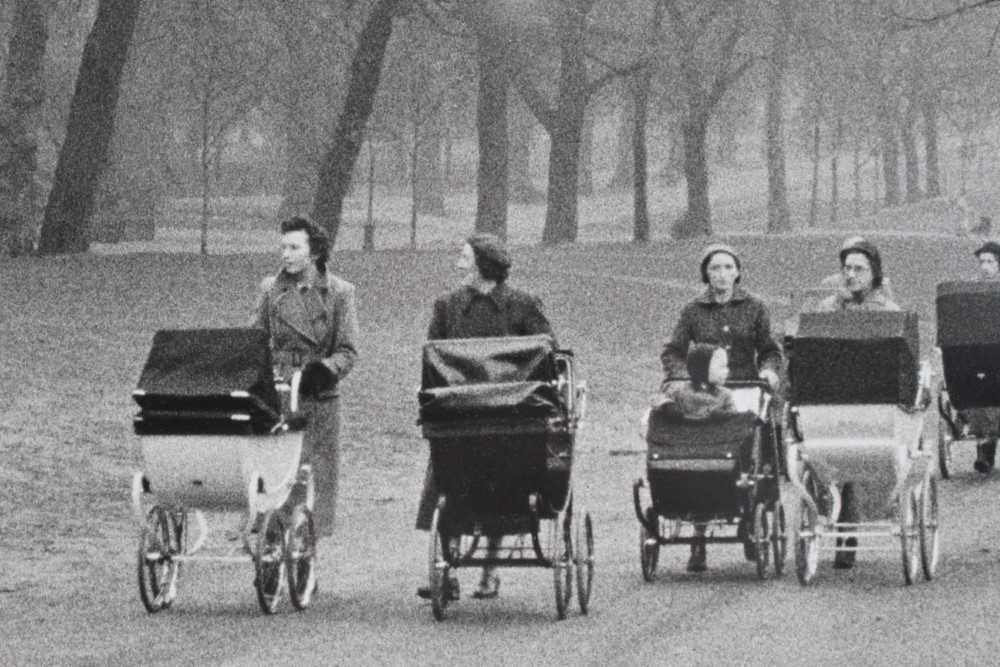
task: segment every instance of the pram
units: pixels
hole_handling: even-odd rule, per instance
[[[941,478],[948,479],[952,471],[952,444],[956,441],[995,437],[1000,417],[987,415],[984,420],[968,420],[966,409],[993,408],[1000,415],[1000,283],[977,281],[942,282],[937,288],[937,340],[944,376],[938,387],[938,460]],[[987,421],[993,424],[982,424],[978,421]]]
[[[923,423],[930,396],[930,366],[918,362],[917,316],[910,312],[856,312],[802,314],[789,358],[791,393],[787,417],[790,435],[788,455],[792,490],[799,499],[798,526],[795,557],[798,580],[804,585],[811,583],[817,571],[821,546],[846,552],[887,550],[898,547],[877,543],[880,537],[899,541],[906,584],[914,582],[919,567],[927,580],[934,575],[938,558],[938,516],[937,493],[931,454],[923,449]],[[850,485],[854,516],[851,521],[839,521],[844,485]]]
[[[293,607],[300,610],[309,606],[315,585],[316,538],[312,514],[314,492],[310,466],[300,464],[305,419],[297,414],[299,373],[287,382],[274,379],[267,333],[254,329],[159,330],[133,395],[140,409],[134,420],[134,431],[139,437],[143,469],[133,474],[132,508],[141,528],[137,563],[140,598],[149,613],[170,607],[176,597],[180,565],[189,562],[253,562],[256,594],[260,608],[267,614],[275,613],[286,584]],[[207,548],[209,533],[206,513],[243,512],[237,543],[224,550]]]
[[[572,352],[556,349],[550,336],[434,340],[424,344],[419,424],[429,445],[438,498],[431,522],[428,566],[433,616],[441,621],[450,598],[446,587],[451,569],[468,566],[541,567],[553,569],[558,619],[566,617],[575,572],[581,613],[587,613],[594,570],[592,517],[574,505],[571,481],[574,441],[585,407],[585,386],[575,382]],[[487,543],[496,536],[515,536],[493,554]]]
[[[658,569],[660,546],[691,543],[698,539],[693,533],[696,524],[706,524],[706,543],[742,543],[746,560],[755,562],[758,578],[769,577],[773,554],[773,572],[780,577],[783,570],[787,544],[785,514],[780,499],[780,476],[783,471],[783,457],[775,423],[772,396],[764,382],[727,382],[734,396],[739,413],[702,420],[691,420],[674,413],[669,402],[652,408],[644,419],[643,435],[647,444],[647,475],[651,504],[643,508],[640,489],[647,485],[642,477],[633,484],[634,509],[640,525],[639,544],[641,572],[646,581],[654,580]]]

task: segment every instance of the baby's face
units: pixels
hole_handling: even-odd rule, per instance
[[[728,354],[726,350],[722,348],[717,348],[710,361],[708,372],[708,379],[711,384],[718,385],[724,384],[729,377]]]

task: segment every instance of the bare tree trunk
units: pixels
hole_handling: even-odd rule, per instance
[[[631,132],[633,151],[633,172],[632,179],[634,190],[634,219],[633,242],[647,243],[650,238],[650,225],[647,196],[648,166],[647,167],[646,129],[648,110],[648,98],[652,74],[647,71],[639,75],[631,87],[633,100],[633,128]]]
[[[7,255],[14,256],[30,252],[33,242],[36,214],[34,178],[37,167],[37,130],[39,125],[44,94],[44,75],[45,53],[48,35],[46,11],[38,0],[17,0],[15,4],[8,52],[4,98],[0,107],[0,205],[0,256]]]
[[[906,110],[902,116],[900,126],[904,157],[906,184],[906,201],[910,203],[919,201],[922,197],[920,186],[919,163],[914,127],[917,117],[917,109],[915,104],[908,100]]]
[[[286,152],[285,159],[285,172],[282,184],[281,201],[278,214],[281,220],[296,216],[307,215],[313,206],[313,198],[316,191],[317,168],[319,153],[306,117],[308,113],[303,102],[303,86],[308,85],[311,67],[301,36],[296,31],[284,30],[284,35],[289,61],[290,75],[285,83],[284,96],[284,128]]]
[[[510,200],[521,203],[530,203],[539,201],[544,195],[533,185],[531,173],[531,155],[532,133],[535,122],[529,110],[516,98],[510,105],[508,136],[509,140],[509,166],[508,173],[510,193]]]
[[[881,198],[880,189],[880,175],[882,171],[880,160],[882,155],[881,152],[876,150],[872,154],[873,163],[872,178],[873,195],[872,202],[872,212],[877,213],[879,209]]]
[[[843,118],[838,116],[835,126],[830,163],[831,179],[830,212],[830,222],[834,224],[838,222],[839,188],[839,155],[841,148],[844,127]]]
[[[633,187],[635,143],[633,132],[635,128],[635,122],[636,111],[633,106],[637,95],[635,88],[643,77],[639,76],[629,87],[633,95],[625,96],[619,117],[618,131],[616,138],[616,150],[614,171],[609,186],[613,190],[622,190]]]
[[[442,217],[447,214],[445,198],[442,159],[443,135],[444,130],[441,115],[436,111],[432,117],[426,118],[422,128],[423,132],[417,149],[417,181],[419,185],[416,195],[417,207],[420,213]]]
[[[822,107],[819,101],[817,101],[815,117],[813,127],[812,175],[812,178],[808,224],[809,229],[815,227],[818,211],[819,172],[820,168]]]
[[[547,209],[542,241],[547,244],[576,241],[578,230],[578,189],[580,146],[585,110],[588,98],[584,45],[586,14],[568,5],[560,7],[560,70],[556,118],[550,130],[551,143],[549,168]]]
[[[928,197],[937,197],[941,195],[940,172],[939,164],[937,123],[938,117],[938,91],[928,91],[922,99],[921,111],[923,118],[925,156],[926,188]]]
[[[404,0],[376,0],[374,5],[358,38],[358,46],[352,59],[347,93],[334,135],[332,146],[325,153],[321,161],[312,216],[315,222],[327,230],[332,245],[336,239],[341,219],[344,200],[349,192],[353,170],[363,142],[366,125],[371,114],[381,75],[386,49],[392,30],[392,20]]]
[[[418,203],[419,197],[419,161],[418,157],[422,140],[420,131],[421,125],[418,120],[420,116],[419,102],[414,110],[415,118],[412,127],[409,174],[410,174],[411,197],[410,220],[410,249],[416,249],[416,241],[419,207]]]
[[[200,171],[201,197],[202,203],[200,221],[200,255],[208,255],[207,247],[208,227],[210,212],[211,186],[210,129],[209,125],[211,121],[211,102],[213,82],[210,75],[202,92],[201,118]]]
[[[881,140],[882,167],[884,186],[884,203],[886,207],[897,206],[900,202],[898,166],[898,147],[894,124],[890,112],[883,110],[880,124]]]
[[[95,22],[86,41],[68,118],[66,135],[57,162],[52,189],[46,207],[38,247],[40,254],[56,254],[85,251],[89,248],[88,230],[96,188],[105,165],[108,148],[113,132],[121,75],[127,56],[140,7],[140,0],[99,0]]]
[[[854,199],[853,214],[855,218],[859,218],[862,213],[862,200],[863,196],[862,192],[861,177],[862,164],[861,157],[861,144],[860,133],[856,133],[853,150],[853,179]]]
[[[789,28],[793,6],[790,0],[779,0],[776,10],[775,26],[772,38],[770,59],[768,73],[768,89],[766,113],[766,140],[768,183],[768,216],[767,229],[768,233],[786,232],[791,229],[790,213],[787,197],[786,169],[784,147],[784,128],[783,107],[784,77],[787,64],[787,44]]]
[[[581,132],[579,170],[579,195],[590,195],[594,193],[593,172],[593,136],[595,123],[593,113],[585,112]]]
[[[684,168],[687,190],[687,208],[683,219],[673,226],[673,237],[678,238],[686,238],[711,235],[712,231],[711,227],[709,193],[709,180],[707,154],[707,131],[708,119],[707,115],[697,115],[684,120],[682,124],[685,157]]]
[[[475,223],[475,231],[492,233],[502,238],[506,238],[507,228],[508,188],[508,152],[509,144],[507,122],[509,81],[502,47],[491,38],[480,31],[477,42],[479,90],[477,108],[477,125],[479,152],[477,179],[477,207]]]

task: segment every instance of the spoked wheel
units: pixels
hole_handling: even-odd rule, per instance
[[[752,538],[755,546],[756,556],[756,568],[758,577],[761,581],[767,579],[770,557],[770,528],[766,506],[765,502],[758,502],[755,506]]]
[[[920,511],[916,489],[914,489],[907,492],[900,503],[900,538],[904,581],[908,585],[912,584],[917,578],[917,570],[919,566],[920,553],[918,543],[918,536],[920,531],[918,525],[918,516]]]
[[[289,532],[284,512],[274,510],[266,513],[258,533],[257,543],[254,555],[256,596],[261,610],[266,614],[273,614],[277,610],[286,581],[286,565],[288,561],[288,548]]]
[[[568,511],[560,512],[555,520],[554,555],[552,559],[557,612],[558,619],[563,620],[566,616],[567,611],[572,595],[573,567],[572,518],[572,505]]]
[[[771,542],[773,557],[773,563],[774,573],[776,577],[782,576],[784,569],[784,565],[787,553],[787,528],[784,507],[779,499],[775,504],[773,514],[771,529]]]
[[[175,599],[179,565],[172,557],[180,552],[177,527],[172,512],[161,506],[155,506],[148,512],[145,525],[141,531],[137,556],[137,569],[140,598],[148,613],[153,613],[169,607]]]
[[[588,612],[594,572],[594,540],[591,514],[587,511],[583,516],[583,522],[577,522],[575,559],[577,584],[577,596],[580,610],[585,616]]]
[[[640,561],[642,574],[645,581],[650,582],[654,580],[656,576],[660,549],[659,536],[648,531],[645,525],[640,524],[639,538]],[[649,507],[645,513],[646,522],[654,526],[659,526],[659,518],[653,507]]]
[[[444,618],[444,614],[450,598],[450,592],[446,590],[450,568],[445,556],[445,546],[449,540],[441,533],[442,513],[442,507],[437,507],[434,512],[432,519],[429,536],[428,564],[429,586],[431,594],[432,611],[435,619],[441,622]]]
[[[302,504],[294,509],[290,523],[287,557],[287,572],[290,600],[296,610],[305,610],[311,603],[316,584],[315,563],[317,551],[316,547],[317,541],[313,513]]]
[[[953,435],[947,422],[940,414],[938,417],[938,465],[942,479],[949,479],[952,468],[952,455]]]
[[[799,528],[796,537],[796,549],[795,553],[796,575],[801,585],[805,586],[811,583],[815,576],[818,568],[819,554],[818,516],[804,499],[800,503],[800,511]]]
[[[754,528],[751,520],[747,518],[741,518],[739,530],[742,538],[742,544],[744,557],[747,562],[752,562],[756,563],[758,558],[758,553],[757,544],[754,537]]]
[[[939,555],[938,505],[936,481],[933,476],[929,475],[924,480],[921,496],[919,518],[919,531],[921,563],[925,580],[931,580],[935,573]]]

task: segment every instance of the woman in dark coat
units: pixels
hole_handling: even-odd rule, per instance
[[[712,344],[726,349],[729,357],[730,378],[734,380],[764,379],[773,390],[777,389],[781,359],[780,349],[771,334],[769,313],[765,303],[740,287],[741,265],[737,251],[725,244],[711,244],[702,254],[700,265],[701,280],[706,286],[705,292],[685,306],[671,338],[664,346],[661,358],[664,374],[664,391],[673,382],[688,379],[687,360],[689,348],[694,344]],[[696,525],[696,540],[692,543],[688,571],[703,572],[707,566],[704,525]]]
[[[465,275],[459,288],[440,297],[435,301],[427,338],[431,340],[455,338],[518,336],[553,333],[551,327],[542,310],[540,299],[506,285],[511,262],[507,250],[499,238],[491,234],[476,234],[466,240],[456,265]],[[419,530],[429,530],[438,495],[432,467],[429,462],[416,523]],[[479,586],[473,597],[480,599],[497,597],[500,580],[493,567],[484,567]],[[448,582],[448,596],[458,600],[459,590],[457,579],[453,578]],[[500,537],[491,537],[489,546],[493,554],[500,546]],[[421,587],[417,593],[422,597],[430,597],[429,588]]]
[[[310,221],[297,217],[281,222],[281,244],[282,270],[262,281],[252,325],[268,332],[277,376],[288,379],[297,370],[303,370],[301,408],[309,420],[303,441],[303,462],[312,465],[316,493],[314,509],[317,532],[320,537],[331,537],[334,525],[339,471],[339,406],[340,382],[353,368],[357,355],[358,324],[355,303],[355,287],[327,270],[329,244],[325,233]]]

